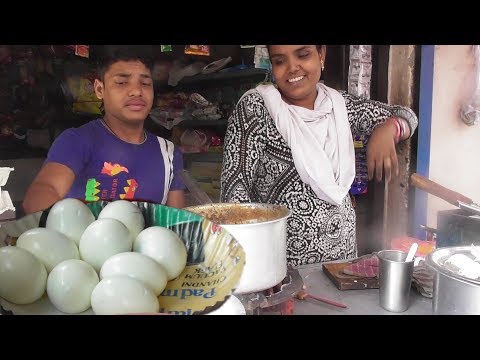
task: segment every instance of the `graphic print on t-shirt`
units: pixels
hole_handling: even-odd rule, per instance
[[[127,168],[117,163],[113,164],[109,162],[104,162],[104,165],[101,172],[102,174],[106,174],[110,176],[114,176],[120,173],[120,172],[124,172],[128,173],[129,171]]]
[[[126,177],[129,172],[128,168],[118,163],[104,162],[99,175],[100,181],[96,178],[89,178],[86,183],[85,196],[85,201],[98,201],[99,199],[106,200],[112,200],[117,198],[129,200],[135,199],[134,198],[135,193],[139,186],[138,182],[134,179]]]
[[[97,182],[95,178],[89,178],[86,185],[85,198],[86,201],[97,201],[101,198],[95,195],[97,194],[101,191],[97,188],[100,184],[101,183]]]
[[[120,199],[125,199],[130,200],[134,198],[134,195],[138,185],[137,181],[134,179],[131,179],[127,180],[128,187],[124,187],[125,194],[120,194]]]

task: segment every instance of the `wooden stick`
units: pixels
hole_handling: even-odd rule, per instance
[[[338,307],[343,308],[347,308],[347,306],[341,303],[336,302],[323,298],[312,295],[303,290],[301,290],[296,293],[296,298],[300,300],[304,300],[307,298],[311,298],[321,302],[329,304]]]
[[[432,181],[417,173],[413,173],[411,176],[411,184],[415,187],[419,189],[423,190],[430,194],[438,197],[446,201],[455,206],[459,206],[458,202],[460,201],[468,204],[472,204],[473,200],[459,193],[452,190],[448,189],[441,185]]]

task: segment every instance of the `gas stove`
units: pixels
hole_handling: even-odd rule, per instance
[[[304,282],[298,270],[289,268],[286,276],[281,283],[269,289],[252,293],[234,295],[243,303],[247,315],[292,315],[294,311],[295,300],[294,299],[296,293],[304,288]]]

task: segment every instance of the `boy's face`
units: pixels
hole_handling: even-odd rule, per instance
[[[115,118],[123,122],[132,123],[144,122],[152,107],[154,98],[153,83],[150,70],[140,61],[132,60],[134,61],[119,61],[112,64],[105,73],[103,81],[96,79],[94,86],[95,92],[98,98],[103,100],[105,112],[105,116],[109,118]]]

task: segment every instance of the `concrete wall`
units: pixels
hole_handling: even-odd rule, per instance
[[[461,106],[471,94],[474,76],[474,58],[473,47],[468,45],[435,45],[433,91],[429,178],[434,181],[444,186],[480,202],[480,125],[468,126],[461,119],[460,114]],[[427,225],[433,227],[437,226],[437,212],[441,210],[454,209],[455,207],[444,201],[432,195],[428,195],[427,208]]]

